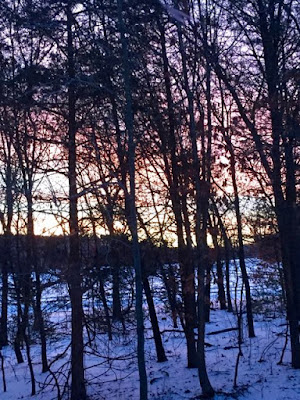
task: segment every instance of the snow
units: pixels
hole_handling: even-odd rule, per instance
[[[273,314],[269,309],[255,315],[255,327],[256,337],[251,339],[247,337],[246,315],[243,315],[243,333],[242,354],[238,371],[237,388],[233,387],[234,373],[238,350],[238,341],[237,330],[212,335],[208,333],[237,326],[236,315],[216,309],[211,310],[211,321],[206,325],[207,341],[211,346],[206,348],[206,355],[208,374],[216,393],[215,399],[272,400],[300,400],[300,371],[292,369],[290,363],[290,350],[288,345],[281,365],[278,365],[285,342],[286,328],[286,321],[274,302]],[[85,365],[88,384],[88,393],[91,400],[139,400],[139,388],[136,353],[135,324],[127,322],[128,330],[125,335],[115,323],[114,330],[113,340],[109,342],[106,334],[98,335],[91,343],[86,345]],[[175,331],[172,326],[171,318],[167,314],[163,303],[156,298],[160,328],[168,361],[163,363],[157,363],[153,337],[147,312],[145,322],[145,348],[147,364],[149,399],[156,400],[179,400],[200,398],[201,392],[197,370],[187,368],[185,339],[180,327]],[[26,363],[17,365],[13,350],[10,346],[3,348],[2,353],[5,359],[5,370],[7,385],[7,393],[1,393],[1,400],[34,399],[52,400],[57,398],[57,392],[50,375],[41,373],[40,356],[40,346],[33,344],[31,350],[38,386],[38,395],[30,397],[31,388],[29,371]],[[65,330],[57,333],[49,341],[48,357],[50,361],[65,350],[70,342],[69,332]],[[51,371],[58,371],[61,367],[59,378],[62,390],[69,366],[70,354],[69,349],[62,358],[53,363]],[[259,260],[248,260],[249,271],[253,271],[252,278],[252,286],[255,281],[255,273],[261,264]],[[70,318],[68,310],[55,312],[51,318],[56,321]],[[257,289],[255,296],[259,297],[259,289],[265,290],[265,282],[260,282],[255,284]],[[156,290],[159,290],[159,284],[155,281]],[[216,293],[216,288],[212,287],[212,293]],[[84,338],[88,343],[88,335]]]

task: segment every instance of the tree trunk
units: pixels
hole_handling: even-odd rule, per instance
[[[36,266],[35,270],[36,280],[36,310],[38,323],[38,327],[40,335],[41,341],[41,346],[42,368],[42,372],[44,373],[48,371],[47,351],[46,336],[44,321],[41,305],[41,298],[42,294],[41,287],[40,276]]]
[[[143,285],[147,301],[150,317],[153,332],[156,349],[157,359],[158,362],[163,362],[167,361],[167,359],[162,342],[160,331],[154,304],[148,278],[144,278],[143,281]]]
[[[1,312],[0,343],[0,348],[3,346],[7,346],[8,344],[8,332],[7,328],[8,316],[8,277],[7,264],[5,259],[2,265],[2,296]]]
[[[225,271],[226,277],[226,288],[227,302],[228,312],[233,312],[233,308],[232,304],[230,286],[230,255],[228,241],[227,234],[225,238],[224,236],[225,257],[225,263],[226,273]]]
[[[197,368],[197,361],[196,344],[194,330],[196,322],[195,315],[195,286],[194,282],[195,278],[194,271],[193,259],[191,257],[191,250],[186,245],[185,248],[179,247],[178,252],[180,267],[180,271],[182,286],[182,292],[184,311],[184,330],[187,343],[187,352],[188,368]]]
[[[224,283],[223,268],[221,259],[220,255],[220,251],[218,249],[217,262],[217,276],[218,292],[218,296],[221,310],[225,310],[227,308],[226,305],[226,300],[225,296]]]
[[[18,326],[16,336],[14,342],[14,349],[16,357],[18,364],[20,364],[24,362],[23,356],[21,350],[21,339],[22,335],[21,334],[21,330]]]
[[[112,260],[111,265],[112,270],[113,286],[113,310],[112,317],[113,315],[113,320],[122,322],[123,324],[123,318],[121,306],[120,295],[120,263],[119,256],[117,252],[118,251],[113,251],[113,256],[109,258],[113,259]]]
[[[23,293],[24,311],[20,310],[21,318],[21,322],[22,336],[24,340],[25,344],[27,357],[27,361],[29,368],[30,373],[32,390],[31,395],[35,395],[36,391],[35,379],[31,356],[30,353],[30,343],[29,320],[29,311],[33,296],[32,289],[32,285],[31,278],[33,263],[33,246],[32,244],[34,235],[33,222],[33,214],[32,191],[27,187],[25,193],[27,201],[27,233],[26,237],[27,257],[26,261],[23,266]]]
[[[232,301],[231,299],[230,282],[230,241],[227,235],[223,222],[221,218],[217,207],[214,201],[213,202],[214,212],[215,212],[223,239],[224,245],[225,270],[226,280],[226,288],[227,306],[228,312],[232,312],[233,310]]]
[[[80,246],[79,240],[77,183],[76,162],[77,162],[76,147],[76,105],[75,82],[75,71],[74,58],[73,35],[72,33],[73,17],[71,8],[69,4],[66,11],[67,15],[67,54],[69,86],[68,90],[68,154],[69,158],[68,162],[69,172],[68,170],[69,188],[69,227],[70,231],[69,242],[69,254],[68,277],[69,290],[71,305],[71,334],[72,338],[71,349],[71,400],[86,400],[86,392],[84,376],[84,366],[83,327],[83,315],[81,277]]]
[[[107,325],[108,335],[109,340],[112,340],[112,330],[109,312],[109,310],[106,299],[105,291],[102,278],[100,276],[99,279],[100,295],[101,297],[104,309],[106,321]]]
[[[11,142],[9,142],[8,147],[7,168],[5,176],[6,176],[5,185],[6,183],[6,194],[7,216],[7,221],[5,227],[3,223],[4,237],[4,258],[2,266],[2,296],[0,328],[0,346],[4,346],[8,345],[8,330],[7,326],[8,320],[8,292],[9,288],[8,281],[8,273],[11,273],[12,261],[11,247],[12,237],[11,228],[13,216],[13,195],[12,182],[11,159]]]
[[[166,42],[164,26],[162,22],[158,18],[158,25],[160,32],[160,39],[162,51],[163,68],[164,76],[164,81],[166,92],[169,129],[166,141],[165,132],[159,132],[162,143],[164,144],[165,150],[170,149],[171,167],[169,167],[169,161],[165,156],[165,163],[166,173],[170,189],[170,197],[176,223],[176,228],[178,243],[178,258],[180,266],[180,271],[185,320],[184,329],[187,345],[187,353],[188,367],[193,368],[197,367],[197,361],[195,339],[194,335],[195,317],[195,298],[194,275],[194,268],[191,262],[192,254],[191,248],[185,244],[183,228],[183,217],[182,219],[183,210],[182,199],[180,195],[180,175],[176,150],[175,119],[171,88],[171,83],[169,69],[169,65],[166,48]],[[186,227],[188,222],[185,218]]]
[[[298,306],[299,298],[297,295],[297,282],[299,271],[297,268],[297,264],[299,261],[300,254],[299,247],[300,240],[296,225],[297,221],[297,216],[290,210],[282,208],[283,209],[277,210],[282,256],[282,261],[284,268],[285,283],[287,307],[287,318],[289,322],[292,358],[292,367],[299,369],[300,367],[300,353],[299,330],[299,319],[300,319]]]
[[[19,283],[16,277],[15,273],[13,276],[16,295],[17,307],[17,330],[16,335],[14,339],[14,349],[18,364],[23,363],[24,361],[23,356],[21,351],[22,333],[21,321],[22,317],[21,298],[21,292]]]
[[[216,263],[217,275],[218,295],[218,299],[220,303],[220,307],[222,311],[223,310],[227,308],[226,306],[226,302],[224,286],[223,266],[222,265],[220,246],[219,246],[217,234],[218,230],[217,229],[217,224],[214,217],[214,226],[212,226],[212,221],[210,221],[210,223],[212,227],[211,234],[215,251],[216,253]]]
[[[206,269],[205,280],[205,285],[204,289],[205,297],[204,303],[206,304],[204,306],[205,310],[205,322],[210,322],[210,302],[211,284],[211,267],[209,264]]]
[[[209,380],[206,367],[205,354],[205,314],[204,310],[205,296],[205,284],[204,279],[205,271],[209,263],[208,259],[207,238],[208,203],[210,192],[210,176],[203,176],[204,182],[201,183],[200,174],[200,165],[198,153],[195,121],[194,117],[193,96],[189,86],[186,56],[181,24],[177,23],[177,28],[179,43],[179,49],[181,57],[184,82],[184,88],[187,95],[188,102],[189,124],[189,131],[192,148],[192,153],[194,180],[194,184],[196,196],[196,205],[195,230],[197,245],[198,279],[198,321],[197,362],[199,378],[203,396],[210,398],[214,396],[214,391]]]
[[[177,319],[177,314],[176,293],[176,285],[174,273],[172,269],[172,265],[168,265],[169,269],[169,276],[167,276],[167,274],[162,265],[161,271],[165,287],[167,292],[168,300],[170,305],[173,324],[173,328],[178,328]]]
[[[36,300],[35,309],[37,320],[37,327],[40,335],[41,343],[42,373],[47,372],[48,370],[47,354],[46,335],[44,325],[44,320],[41,305],[41,298],[42,294],[41,289],[40,275],[38,269],[37,252],[35,240],[34,229],[33,209],[32,186],[32,182],[27,182],[28,190],[26,198],[27,198],[28,213],[27,218],[28,218],[27,229],[27,246],[28,268],[31,274],[32,269],[34,270],[36,279],[35,283],[36,293]]]
[[[234,204],[237,222],[239,249],[238,247],[239,262],[242,275],[243,283],[245,286],[246,304],[246,308],[248,327],[248,333],[250,338],[255,337],[253,318],[252,305],[250,287],[248,275],[245,262],[244,246],[243,242],[242,223],[240,208],[239,197],[236,179],[235,158],[234,152],[230,138],[227,136],[225,137],[230,153],[230,169],[232,180],[234,192]]]
[[[128,139],[128,155],[129,177],[129,192],[126,193],[126,202],[128,222],[132,238],[133,262],[135,273],[136,299],[135,303],[136,309],[137,331],[137,344],[138,366],[140,382],[140,400],[147,400],[148,396],[148,389],[145,363],[144,342],[143,300],[142,272],[140,248],[138,238],[137,217],[135,199],[135,150],[134,127],[134,118],[132,106],[131,79],[131,72],[130,74],[128,47],[125,26],[123,18],[123,0],[117,0],[118,12],[118,21],[121,40],[123,77],[125,96],[125,123]]]

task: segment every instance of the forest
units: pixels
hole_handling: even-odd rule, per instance
[[[174,400],[194,399],[300,400],[300,2],[296,0],[3,0],[0,4],[0,391],[2,400],[32,399],[61,400]]]

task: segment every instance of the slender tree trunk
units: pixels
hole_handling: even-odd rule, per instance
[[[42,294],[41,289],[40,275],[38,269],[37,252],[35,240],[34,230],[33,209],[32,186],[32,182],[28,182],[28,188],[27,199],[28,211],[27,240],[28,266],[30,273],[32,269],[34,270],[36,279],[35,283],[36,295],[36,300],[35,309],[37,320],[38,330],[40,335],[41,343],[42,372],[48,372],[47,352],[46,335],[44,324],[44,319],[41,306],[41,298]]]
[[[242,227],[242,222],[240,210],[239,196],[238,191],[236,177],[235,157],[233,149],[230,138],[226,136],[226,140],[230,153],[230,168],[233,186],[234,192],[234,204],[237,222],[239,248],[238,249],[240,269],[242,274],[243,282],[245,286],[246,304],[246,308],[248,327],[249,338],[255,337],[253,318],[252,305],[250,286],[248,275],[246,267],[244,249]]]
[[[187,350],[188,368],[197,368],[197,361],[196,344],[194,330],[196,322],[195,317],[195,286],[194,281],[195,277],[194,272],[193,258],[191,256],[191,249],[187,246],[180,246],[178,249],[178,255],[180,266],[180,271],[182,287],[182,292],[184,311],[184,330],[187,343]]]
[[[205,285],[204,289],[205,297],[204,303],[205,301],[205,322],[210,322],[210,305],[211,281],[211,267],[209,264],[206,269],[205,280]]]
[[[18,364],[23,363],[24,361],[23,356],[21,351],[22,333],[21,321],[22,317],[21,298],[21,293],[19,283],[17,279],[15,273],[13,276],[16,295],[17,307],[17,330],[16,335],[14,339],[14,349]]]
[[[69,250],[68,280],[71,305],[71,333],[72,337],[71,350],[71,400],[86,400],[86,392],[84,376],[84,358],[83,335],[83,310],[82,299],[80,249],[79,237],[78,214],[77,180],[76,165],[77,160],[76,149],[76,109],[75,76],[74,53],[72,27],[73,23],[72,19],[73,17],[70,5],[67,5],[67,44],[68,76],[69,80],[68,95],[68,153],[69,157],[68,164],[69,169],[68,173],[69,185],[69,222],[70,232],[69,241],[70,245]]]
[[[21,340],[24,340],[26,350],[28,367],[29,367],[31,382],[31,394],[32,396],[36,394],[36,388],[35,379],[31,356],[30,350],[29,321],[29,311],[31,299],[31,286],[30,257],[28,257],[23,267],[20,271],[23,279],[22,286],[24,308],[22,309],[21,305],[19,288],[15,286],[16,288],[18,300],[18,312],[19,324],[15,341],[14,345],[17,358],[18,362],[23,362],[23,358],[22,354],[20,350],[20,346]],[[28,221],[30,225],[30,217]],[[29,225],[29,231],[31,228]]]
[[[113,285],[113,319],[116,321],[121,321],[123,324],[123,318],[121,306],[120,295],[120,263],[119,256],[115,250],[113,253],[113,260],[111,264],[112,271]]]
[[[109,340],[112,340],[112,330],[109,312],[109,310],[106,298],[104,286],[102,278],[100,276],[99,280],[100,294],[102,301],[104,309],[107,326],[108,332],[108,336]]]
[[[6,232],[5,231],[4,238],[4,244],[5,248],[3,252],[4,254],[4,258],[2,266],[2,292],[1,301],[2,299],[1,307],[0,342],[0,348],[8,345],[8,325],[7,327],[8,321],[8,292],[9,288],[8,283],[8,268],[10,264],[10,250],[11,234]]]
[[[196,208],[195,229],[197,245],[198,277],[198,338],[197,345],[198,371],[201,388],[204,396],[210,398],[214,396],[214,391],[209,380],[206,367],[205,354],[205,313],[204,309],[205,297],[205,281],[204,283],[205,270],[209,263],[208,256],[207,239],[208,202],[210,190],[210,178],[205,176],[204,179],[208,178],[206,182],[201,183],[200,174],[200,165],[198,153],[196,131],[193,102],[193,95],[189,87],[186,55],[183,40],[182,27],[177,22],[177,28],[179,43],[179,49],[182,61],[182,65],[184,82],[184,88],[187,95],[188,102],[189,124],[189,130],[192,147],[192,152],[195,192],[196,192]]]
[[[227,308],[228,312],[233,312],[232,299],[231,301],[230,279],[230,247],[231,249],[230,241],[228,237],[222,220],[217,207],[214,201],[213,202],[214,212],[215,212],[223,239],[224,245],[225,270],[226,282],[226,290],[227,304]]]
[[[29,320],[29,314],[30,304],[32,301],[33,294],[32,293],[32,288],[31,277],[33,265],[33,248],[32,243],[34,235],[33,222],[33,211],[32,194],[32,190],[27,186],[25,193],[27,201],[27,233],[26,237],[27,257],[26,261],[23,267],[23,292],[24,312],[21,311],[22,323],[21,321],[22,334],[25,344],[28,364],[30,373],[32,390],[31,394],[35,396],[36,390],[35,378],[30,351],[30,343]]]
[[[2,294],[0,334],[0,346],[4,346],[8,345],[8,326],[7,328],[8,320],[8,293],[9,289],[8,280],[8,273],[11,273],[12,265],[11,253],[12,239],[11,227],[13,216],[13,199],[12,182],[11,159],[11,143],[8,143],[8,151],[6,177],[6,195],[7,215],[7,219],[6,226],[3,225],[4,233],[4,258],[2,266]]]
[[[36,310],[38,322],[38,327],[40,335],[41,341],[41,346],[42,368],[42,372],[44,373],[48,371],[47,351],[46,334],[45,330],[43,312],[42,314],[41,299],[42,294],[41,287],[40,276],[36,266],[35,270],[36,280]]]
[[[144,278],[143,283],[143,285],[147,301],[150,317],[153,332],[156,349],[157,359],[158,362],[163,362],[167,361],[167,359],[162,342],[160,331],[154,304],[148,278]]]
[[[167,143],[165,141],[164,132],[161,132],[161,141],[170,149],[171,161],[171,171],[167,158],[165,161],[166,172],[170,189],[170,197],[175,218],[178,242],[178,258],[180,266],[180,273],[181,279],[185,321],[184,328],[187,345],[187,352],[188,368],[197,368],[197,360],[195,338],[194,334],[195,316],[195,298],[194,275],[194,267],[191,261],[192,258],[191,249],[185,244],[183,226],[182,209],[182,200],[180,194],[180,175],[178,165],[178,159],[176,151],[175,119],[171,88],[171,83],[169,71],[169,65],[166,48],[166,42],[164,26],[162,22],[158,19],[158,24],[160,32],[160,37],[162,52],[164,79],[167,101],[168,117],[169,129]],[[186,225],[189,221],[185,220]]]
[[[162,275],[165,287],[167,292],[168,300],[170,305],[173,324],[173,328],[178,328],[177,319],[177,314],[176,295],[176,286],[174,273],[170,271],[169,273],[169,277],[168,277],[166,272],[162,266]],[[170,264],[169,267],[171,270],[172,266]]]
[[[21,339],[22,335],[21,334],[21,330],[18,326],[16,336],[14,342],[14,349],[16,357],[18,364],[20,364],[24,362],[23,356],[21,350]],[[20,322],[19,323],[20,325]]]
[[[2,266],[2,295],[1,314],[0,341],[0,347],[8,345],[8,332],[7,328],[8,316],[8,277],[7,264],[5,259],[4,262]]]
[[[100,294],[103,305],[105,316],[107,327],[109,340],[112,340],[112,329],[110,317],[109,309],[106,298],[105,290],[101,274],[101,271],[99,271],[99,276],[98,281],[99,279],[99,284]],[[99,255],[98,242],[96,232],[96,227],[94,219],[92,219],[93,234],[96,252],[95,250],[95,258],[96,266],[100,265]]]
[[[224,236],[225,257],[225,263],[226,273],[225,271],[226,277],[226,288],[227,302],[228,312],[233,312],[232,300],[231,299],[230,280],[230,253],[229,248],[227,234],[225,238]]]
[[[140,383],[140,400],[147,400],[148,396],[147,377],[146,373],[144,347],[144,333],[143,310],[143,300],[142,271],[140,248],[138,239],[137,220],[135,197],[135,151],[134,128],[134,118],[132,106],[131,77],[129,62],[128,46],[123,16],[123,0],[117,0],[118,10],[118,17],[119,29],[121,38],[122,54],[123,79],[126,103],[125,106],[125,124],[128,137],[128,149],[129,181],[130,190],[128,194],[126,192],[127,202],[127,212],[130,231],[132,236],[133,258],[135,273],[136,300],[135,304],[136,308],[137,330],[137,343],[138,364]]]
[[[217,275],[218,295],[218,299],[220,303],[220,307],[222,311],[223,310],[227,308],[226,305],[226,300],[224,286],[224,279],[222,262],[221,257],[221,252],[220,247],[218,241],[217,232],[218,232],[217,228],[217,224],[214,217],[214,226],[212,226],[212,229],[211,234],[215,251],[216,253],[216,263]],[[210,220],[211,224],[212,225],[212,220],[211,222]]]
[[[6,378],[5,374],[4,359],[4,358],[2,354],[1,349],[0,350],[0,362],[2,375],[3,391],[4,392],[8,391],[7,390]]]
[[[220,253],[219,245],[216,246],[218,246],[217,255],[217,262],[216,260],[217,266],[217,276],[218,292],[218,296],[221,310],[225,310],[227,308],[226,306],[226,302],[224,286],[224,282],[223,269]]]
[[[31,357],[30,348],[29,337],[26,332],[27,331],[23,330],[23,336],[25,343],[27,359],[27,361],[30,373],[31,381],[31,394],[33,397],[36,393],[36,385],[34,373],[32,360]],[[28,313],[28,310],[25,311]]]

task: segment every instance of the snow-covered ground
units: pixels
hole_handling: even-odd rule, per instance
[[[286,330],[286,321],[280,314],[276,303],[278,297],[274,295],[273,314],[269,302],[267,308],[260,314],[255,314],[255,329],[256,337],[251,339],[247,337],[246,318],[243,314],[243,335],[242,354],[238,370],[237,387],[233,387],[235,366],[238,352],[238,340],[237,331],[233,330],[228,332],[212,335],[208,333],[237,326],[236,315],[215,309],[211,310],[211,322],[206,325],[206,341],[209,345],[206,349],[207,368],[211,382],[217,393],[215,399],[276,400],[300,400],[300,371],[292,369],[290,365],[290,352],[288,344],[281,366],[277,364],[280,359],[285,342]],[[135,326],[129,322],[127,334],[115,333],[112,341],[108,341],[107,335],[103,334],[97,336],[91,343],[86,345],[85,367],[88,384],[88,393],[93,400],[139,400],[139,388],[136,353]],[[185,339],[180,327],[176,330],[173,329],[171,320],[157,296],[156,304],[159,315],[160,328],[168,361],[163,363],[157,363],[153,337],[147,314],[145,322],[147,372],[148,376],[149,400],[168,400],[197,399],[201,394],[197,370],[187,368]],[[32,354],[38,387],[38,395],[30,397],[31,389],[29,371],[26,363],[18,365],[11,347],[6,347],[2,351],[5,361],[5,369],[7,385],[7,393],[1,393],[2,400],[33,399],[53,400],[57,398],[57,390],[50,374],[40,374],[40,349],[38,345],[32,345]],[[59,353],[63,353],[70,343],[70,339],[66,323],[65,328],[49,341],[48,357],[51,363]],[[259,298],[261,291],[268,290],[268,276],[259,279],[257,272],[262,264],[257,260],[248,260],[248,266],[252,280],[252,286],[256,291],[255,300]],[[57,375],[62,391],[69,366],[69,349],[61,358],[52,364],[51,371],[61,371]],[[70,316],[67,308],[55,314],[55,319],[60,321]],[[213,285],[211,293],[216,293],[216,289]],[[273,291],[268,294],[273,297]],[[88,335],[85,338],[88,343]]]

